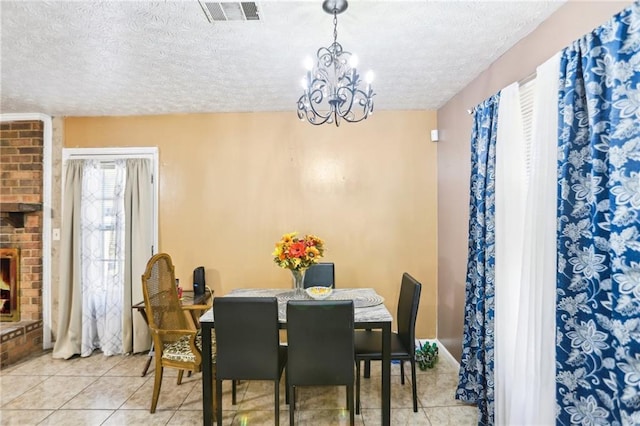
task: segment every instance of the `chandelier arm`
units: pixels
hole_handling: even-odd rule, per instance
[[[314,115],[327,119],[331,117],[331,110],[323,114],[320,110],[316,109],[316,106],[319,106],[323,104],[324,97],[323,93],[321,89],[315,89],[314,91],[310,92],[309,97],[309,102],[308,107],[310,108]]]
[[[366,119],[372,114],[373,108],[371,108],[365,113],[367,114],[363,113],[359,118],[353,118],[345,117],[345,121],[349,122],[350,123],[356,123],[362,121]]]
[[[297,114],[299,119],[302,120],[304,117],[310,123],[314,125],[320,125],[325,123],[329,120],[330,116],[325,117],[315,114],[313,110],[302,108],[298,108]],[[319,117],[322,120],[318,120]]]
[[[354,93],[346,87],[343,87],[338,90],[338,94],[343,101],[336,109],[336,113],[342,117],[346,117],[351,111],[355,97]]]
[[[341,109],[338,113],[348,122],[358,122],[363,120],[373,113],[373,97],[374,95],[370,89],[368,94],[358,88],[351,95],[349,101],[349,108]],[[362,113],[356,115],[356,111],[352,110],[354,104],[357,105],[356,109]]]
[[[306,117],[309,122],[316,125],[323,124],[331,120],[333,111],[329,110],[324,113],[316,108],[316,105],[323,105],[324,97],[322,89],[318,88],[302,95],[298,101],[298,118],[302,119],[303,115]]]

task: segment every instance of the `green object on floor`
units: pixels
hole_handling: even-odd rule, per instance
[[[428,368],[433,368],[438,359],[438,347],[436,343],[425,342],[425,344],[419,343],[419,348],[416,349],[416,361],[418,362],[420,370],[425,370]]]

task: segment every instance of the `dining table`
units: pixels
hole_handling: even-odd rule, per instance
[[[384,304],[384,299],[371,288],[346,288],[342,289],[334,289],[326,300],[354,300],[354,329],[380,329],[382,333],[382,375],[381,398],[381,424],[386,426],[390,424],[391,380],[391,325],[394,318]],[[307,294],[283,289],[263,289],[245,288],[232,290],[226,296],[243,297],[276,297],[278,301],[279,319],[279,325],[281,329],[287,329],[286,305],[289,300],[312,300]],[[206,426],[212,425],[214,412],[213,405],[213,363],[203,361],[202,369],[203,409],[203,421]],[[211,335],[215,326],[213,307],[204,313],[200,318],[202,337],[202,360],[211,360]]]

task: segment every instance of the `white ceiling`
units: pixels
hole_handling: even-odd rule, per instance
[[[79,116],[248,111],[295,111],[297,98],[301,95],[300,80],[304,74],[303,59],[332,42],[332,16],[322,10],[321,1],[258,1],[261,22],[209,22],[197,0],[169,1],[2,1],[0,5],[1,33],[0,92],[0,113],[39,112],[51,115]],[[508,49],[531,31],[563,4],[565,0],[543,1],[392,1],[352,0],[347,11],[338,16],[338,39],[344,49],[359,55],[358,71],[374,70],[375,110],[437,109]]]

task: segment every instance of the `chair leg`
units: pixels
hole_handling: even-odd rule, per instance
[[[178,385],[180,385],[182,382],[184,372],[185,371],[181,369],[178,371],[177,384]]]
[[[356,361],[356,391],[355,412],[356,414],[360,414],[360,361]]]
[[[347,388],[347,396],[348,402],[347,406],[350,414],[350,425],[353,426],[355,421],[353,402],[354,398],[353,392],[354,393],[353,385],[348,385]]]
[[[413,403],[413,411],[416,412],[418,411],[417,402],[417,392],[416,373],[415,360],[411,360],[412,383]]]
[[[287,391],[289,395],[289,408],[290,426],[294,426],[295,396],[295,387],[290,385],[289,385]]]
[[[232,380],[232,405],[236,405],[237,403],[236,393],[237,389],[237,382],[236,380]]]
[[[216,379],[217,379],[215,366],[213,366],[212,371],[212,389],[214,393],[213,396],[213,414],[215,419],[217,424],[217,409],[218,405],[217,398]]]
[[[400,360],[401,379],[401,384],[404,385],[405,383],[404,366],[404,361],[402,360]]]
[[[155,370],[154,387],[152,397],[152,401],[150,411],[151,414],[155,413],[161,387],[162,381],[163,372],[163,368],[160,362],[156,362]]]
[[[349,396],[347,392],[345,395],[345,406],[346,406],[348,410],[349,408]]]
[[[285,402],[287,405],[290,404],[290,398],[288,390],[289,385],[288,380],[288,375],[286,370],[286,368],[284,372],[285,378]]]
[[[278,426],[279,424],[279,380],[275,380],[274,383],[275,404],[275,425]]]
[[[222,380],[218,379],[216,379],[216,396],[215,394],[216,402],[216,418],[217,424],[218,426],[222,426]]]
[[[364,378],[370,378],[370,375],[371,363],[368,359],[364,361],[365,365],[364,374]]]

